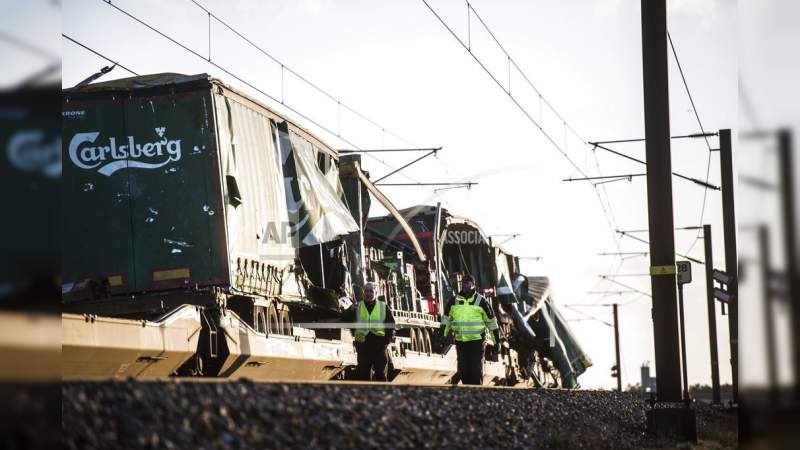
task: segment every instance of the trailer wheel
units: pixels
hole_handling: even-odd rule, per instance
[[[256,307],[255,319],[255,328],[257,332],[263,333],[267,333],[267,325],[266,318],[263,307]]]
[[[274,333],[277,334],[282,334],[281,328],[276,309],[274,304],[270,304],[268,308],[268,312],[267,333],[270,334]]]
[[[280,312],[280,321],[282,333],[288,336],[293,336],[293,329],[291,320],[289,314],[288,310],[285,309]]]
[[[432,353],[432,345],[430,333],[430,330],[426,329],[423,330],[424,352],[425,352],[429,354]]]

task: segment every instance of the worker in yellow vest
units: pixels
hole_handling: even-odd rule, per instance
[[[395,320],[390,309],[384,301],[377,299],[376,286],[373,282],[367,282],[363,289],[363,299],[356,298],[357,302],[345,314],[342,320],[355,324],[353,333],[357,355],[357,364],[356,375],[357,379],[365,381],[386,381],[388,360],[387,345],[393,341]]]
[[[446,305],[442,322],[445,326],[445,336],[452,332],[455,336],[458,365],[458,372],[454,381],[460,379],[463,384],[478,385],[482,384],[483,374],[483,363],[485,332],[488,328],[492,344],[495,348],[499,341],[498,325],[491,307],[483,296],[477,293],[474,278],[467,274],[462,281],[462,289],[455,298],[453,302]]]

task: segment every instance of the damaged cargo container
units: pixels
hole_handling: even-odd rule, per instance
[[[199,332],[197,352],[182,364],[178,373],[260,378],[289,377],[310,367],[316,372],[309,379],[332,378],[355,360],[350,347],[342,343],[342,330],[309,331],[293,327],[293,320],[336,318],[340,310],[337,299],[351,289],[340,237],[358,229],[341,199],[336,152],[287,119],[207,75],[158,74],[92,84],[63,94],[63,302],[65,312],[147,321],[156,326],[156,319],[187,304],[201,307],[195,319]],[[100,350],[135,344],[146,336],[122,336],[108,333],[91,344]],[[152,365],[175,366],[163,352],[153,350],[136,358]],[[68,321],[64,326],[79,327],[81,321]],[[137,361],[119,360],[119,368]],[[66,376],[83,377],[75,364],[77,372]]]
[[[453,214],[437,206],[420,205],[399,211],[413,229],[413,233],[432,260],[430,264],[415,263],[418,293],[427,295],[430,305],[437,310],[443,310],[445,300],[460,290],[463,276],[469,274],[475,279],[477,288],[491,304],[498,318],[502,339],[509,344],[502,346],[497,359],[504,365],[503,384],[529,383],[536,386],[574,388],[579,386],[577,379],[591,364],[591,360],[583,351],[555,306],[550,294],[549,281],[543,278],[527,277],[520,274],[519,259],[492,242],[479,225],[467,218]],[[409,235],[392,216],[370,218],[366,231],[367,245],[381,250],[402,253],[411,258]],[[450,342],[438,333],[433,340],[435,349],[447,346]]]

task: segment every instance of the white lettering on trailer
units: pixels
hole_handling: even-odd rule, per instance
[[[71,161],[79,168],[86,170],[91,170],[97,168],[98,173],[109,177],[118,170],[126,168],[155,169],[181,159],[181,140],[170,140],[165,135],[166,127],[158,127],[153,129],[161,139],[153,142],[137,143],[135,136],[128,136],[124,144],[119,146],[115,137],[108,137],[108,145],[102,145],[90,146],[85,144],[94,144],[101,132],[88,132],[76,133],[70,141],[68,152]],[[146,162],[141,160],[161,157],[167,158],[156,162]]]

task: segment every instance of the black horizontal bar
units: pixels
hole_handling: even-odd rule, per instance
[[[594,146],[616,155],[643,165],[648,165],[645,161],[641,160],[617,151],[604,146],[597,143],[590,143]],[[720,187],[707,183],[701,180],[690,177],[674,172],[672,172],[672,175],[685,180],[690,181],[701,186],[711,189],[716,190],[720,190]]]
[[[626,139],[605,141],[589,142],[590,145],[605,144],[625,143],[636,142],[642,142],[646,140],[643,138],[636,138],[634,139]],[[714,132],[712,133],[696,133],[684,135],[672,136],[671,139],[696,138],[702,138],[716,136],[719,134]]]
[[[454,182],[450,182],[434,183],[427,182],[423,183],[375,183],[376,186],[456,186],[454,185],[463,186],[470,186],[477,185],[477,182],[466,182],[462,183]]]
[[[637,174],[627,174],[615,175],[601,176],[591,177],[569,178],[561,180],[570,182],[573,181],[581,181],[594,180],[618,178],[621,179],[636,177],[642,176],[646,176],[646,173],[639,173]]]
[[[346,149],[338,150],[339,153],[367,153],[390,152],[414,152],[433,151],[437,151],[442,150],[442,147],[433,147],[431,148],[407,148],[385,149],[366,149],[356,150]]]

